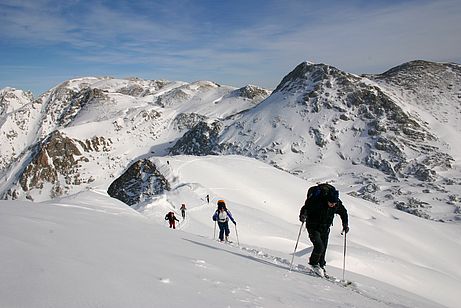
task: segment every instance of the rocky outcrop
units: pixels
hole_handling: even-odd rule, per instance
[[[72,140],[66,137],[57,131],[50,136],[41,146],[38,150],[37,154],[22,174],[19,182],[23,191],[27,193],[30,189],[42,189],[47,184],[52,184],[51,197],[62,196],[65,184],[70,184],[77,185],[81,184],[81,179],[77,176],[76,167],[78,163],[85,160],[77,144]],[[62,184],[59,179],[61,175],[64,181]]]
[[[78,186],[84,184],[91,183],[93,180],[91,176],[82,176],[80,170],[83,164],[89,162],[88,158],[85,154],[94,151],[109,151],[112,142],[102,137],[95,137],[91,139],[83,141],[71,139],[58,131],[56,131],[32,151],[31,160],[19,177],[19,187],[11,189],[5,194],[4,198],[17,198],[23,193],[26,195],[27,199],[34,200],[30,192],[34,190],[40,191],[46,187],[51,199],[64,195],[71,186]]]
[[[89,88],[85,88],[73,96],[70,101],[68,105],[63,111],[60,116],[57,120],[57,124],[60,126],[65,127],[71,123],[72,121],[85,106],[89,104],[93,101],[107,100],[107,95],[103,90]]]
[[[153,197],[162,193],[166,190],[170,190],[170,184],[162,174],[158,170],[154,163],[149,160],[139,160],[132,165],[118,178],[110,185],[107,192],[110,196],[119,200],[131,206],[144,201],[147,201]]]
[[[176,117],[173,122],[173,127],[178,130],[180,131],[187,130],[191,129],[199,123],[205,121],[206,117],[202,115],[200,115],[196,113],[182,113],[177,116]]]
[[[218,150],[218,140],[219,134],[223,126],[221,122],[216,121],[210,124],[204,122],[200,122],[187,132],[186,132],[182,138],[180,138],[170,150],[170,155],[181,155],[179,154],[192,155],[203,156],[205,155],[216,154]]]
[[[333,85],[330,80],[332,79],[336,80],[336,83],[346,90],[353,87],[353,83],[360,80],[360,78],[342,71],[332,66],[321,64],[315,64],[307,62],[304,62],[300,64],[292,71],[284,77],[274,91],[274,93],[279,92],[295,92],[299,90],[308,95],[315,97],[315,91],[319,90],[315,86],[325,80],[325,86],[332,89]]]
[[[248,85],[246,86],[238,89],[230,93],[229,96],[237,96],[245,98],[252,100],[256,100],[260,101],[266,98],[270,95],[270,91],[266,89],[252,85]]]

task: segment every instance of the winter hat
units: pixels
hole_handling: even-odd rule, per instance
[[[227,207],[226,206],[225,201],[223,200],[219,200],[217,201],[218,209],[223,208]]]
[[[327,201],[331,203],[337,203],[339,200],[339,192],[335,189],[331,189],[328,193],[327,197]]]

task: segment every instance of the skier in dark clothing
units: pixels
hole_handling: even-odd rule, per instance
[[[185,215],[186,211],[186,207],[185,204],[182,204],[180,210],[181,210],[182,218],[185,219],[186,213]]]
[[[325,267],[326,263],[325,258],[328,242],[330,227],[333,223],[334,218],[334,214],[338,214],[341,218],[342,222],[343,232],[349,232],[347,211],[339,197],[339,192],[332,185],[325,183],[309,188],[307,198],[304,205],[301,209],[299,218],[301,222],[306,222],[306,227],[308,231],[309,237],[314,246],[313,250],[310,257],[309,262],[314,272],[320,276],[325,276]]]
[[[175,229],[175,223],[176,221],[180,222],[179,221],[175,216],[174,212],[170,212],[166,214],[165,219],[169,221],[169,227]]]
[[[229,218],[236,226],[236,222],[232,216],[231,213],[226,207],[224,200],[218,200],[217,204],[218,206],[217,210],[216,211],[212,217],[213,221],[217,221],[219,228],[220,232],[219,233],[219,238],[221,242],[224,241],[224,235],[227,243],[230,232],[228,224]]]

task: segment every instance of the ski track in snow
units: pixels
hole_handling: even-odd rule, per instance
[[[358,294],[370,300],[393,307],[404,307],[411,308],[411,307],[377,298],[359,287],[357,283],[347,280],[342,280],[336,277],[329,275],[329,278],[321,278],[308,267],[301,264],[294,265],[290,272],[290,261],[284,258],[273,256],[261,250],[242,246],[232,242],[223,242],[222,244],[237,248],[246,252],[254,259],[264,263],[273,265],[288,271],[288,273],[284,275],[285,279],[292,272],[298,273],[310,276],[315,278],[324,280],[330,283],[349,290]]]

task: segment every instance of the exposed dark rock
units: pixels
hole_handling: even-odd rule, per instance
[[[145,160],[140,160],[132,165],[118,178],[109,186],[108,193],[111,197],[115,198],[131,206],[140,202],[146,201],[157,195],[161,194],[166,190],[170,190],[170,184],[163,175],[159,172],[154,163],[147,159]]]
[[[367,156],[365,160],[365,164],[370,167],[381,171],[385,174],[393,177],[397,176],[391,164],[388,160],[382,158],[380,154],[379,153],[375,151],[371,151],[369,155]]]
[[[305,87],[307,80],[309,84],[318,83],[325,80],[326,81],[331,78],[335,78],[340,86],[346,87],[352,84],[350,79],[358,80],[359,78],[344,72],[332,66],[321,64],[312,64],[304,62],[297,66],[294,70],[284,77],[280,83],[273,92],[291,92],[299,89],[310,90]],[[331,83],[327,83],[326,87],[331,86]],[[314,92],[320,88],[314,88]]]
[[[57,120],[57,125],[67,126],[78,114],[86,105],[93,101],[98,101],[107,99],[106,93],[102,90],[95,88],[87,88],[83,89],[72,97],[68,105]]]
[[[230,93],[230,95],[234,95],[250,99],[250,100],[254,100],[258,99],[260,100],[266,98],[270,93],[271,92],[267,90],[256,86],[250,85],[246,86],[238,89]]]
[[[63,191],[62,184],[68,184],[78,185],[82,183],[78,176],[76,167],[78,162],[86,159],[82,154],[75,142],[71,139],[63,135],[57,130],[44,142],[38,150],[37,154],[21,175],[19,182],[23,190],[26,192],[32,189],[42,189],[46,182],[52,185],[51,197],[61,196]],[[59,180],[60,174],[66,182],[61,184]]]
[[[311,128],[309,132],[310,132],[311,135],[313,135],[315,142],[316,145],[320,147],[324,147],[328,142],[325,138],[325,137],[320,130],[315,128]]]
[[[174,119],[173,124],[176,129],[180,131],[184,130],[185,129],[189,129],[193,128],[197,124],[206,120],[206,116],[200,115],[196,113],[181,113]]]
[[[135,97],[143,97],[151,94],[165,86],[168,82],[163,80],[154,80],[149,82],[150,87],[146,89],[146,87],[140,84],[134,83],[132,83],[126,86],[121,88],[116,91],[118,93]],[[130,78],[127,80],[134,81],[143,81],[140,79],[135,77],[134,78]]]
[[[33,189],[42,190],[46,185],[50,185],[50,198],[55,198],[61,196],[66,193],[67,186],[74,185],[79,185],[91,182],[91,179],[86,179],[81,177],[79,169],[82,163],[90,161],[84,154],[87,152],[96,151],[101,152],[110,150],[111,140],[107,140],[103,137],[95,137],[89,140],[82,141],[72,139],[66,136],[59,131],[55,131],[44,141],[33,150],[32,159],[25,169],[21,174],[19,178],[19,185],[26,194]],[[16,198],[21,194],[15,190],[10,190],[3,196],[6,198]],[[31,196],[27,197],[32,200]]]
[[[184,136],[177,141],[175,145],[171,148],[170,153],[172,155],[179,155],[181,154],[202,156],[206,155],[215,154],[219,149],[218,142],[218,138],[223,126],[221,122],[216,121],[210,124],[204,122],[200,122],[196,125],[190,130],[184,134]]]
[[[431,218],[429,214],[428,215],[426,211],[423,210],[428,207],[430,206],[426,203],[421,201],[415,198],[410,198],[407,202],[397,201],[395,203],[395,207],[398,209],[422,218],[429,219]]]

